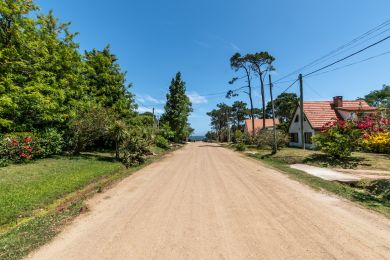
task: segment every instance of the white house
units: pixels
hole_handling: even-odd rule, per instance
[[[362,114],[370,114],[375,112],[376,108],[370,106],[363,100],[344,101],[342,96],[335,96],[332,101],[308,101],[304,102],[304,137],[301,136],[300,114],[301,110],[299,105],[297,106],[292,120],[289,126],[290,142],[290,146],[302,147],[302,140],[305,140],[305,148],[314,148],[311,139],[313,135],[324,129],[327,123],[336,121],[340,119],[343,120],[353,119]]]

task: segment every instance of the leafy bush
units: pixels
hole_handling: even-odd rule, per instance
[[[2,136],[0,143],[0,157],[2,161],[1,163],[3,166],[10,162],[17,162],[15,163],[25,162],[33,159],[33,157],[38,157],[41,155],[41,151],[39,148],[38,143],[31,133],[12,133],[14,134],[9,134]]]
[[[170,126],[166,124],[162,124],[160,127],[159,131],[159,135],[166,139],[167,140],[173,140],[175,135],[175,132],[169,127]]]
[[[253,143],[259,148],[270,148],[272,149],[274,145],[274,135],[273,131],[268,129],[263,129],[265,130],[259,130],[255,135]],[[278,130],[276,132],[276,138],[278,150],[279,149],[283,147],[286,147],[289,141],[289,137],[288,136],[284,131]]]
[[[361,145],[365,151],[373,152],[378,153],[390,153],[390,132],[378,132],[376,133],[368,134],[364,135],[364,137],[361,143]]]
[[[235,149],[238,151],[245,151],[246,149],[246,147],[244,143],[238,143],[234,145]]]
[[[138,129],[132,129],[129,133],[128,137],[123,143],[121,147],[122,155],[122,160],[123,164],[127,167],[135,166],[141,164],[145,161],[145,156],[150,153],[149,147],[150,143],[144,137],[141,130],[137,128]]]
[[[335,158],[342,158],[349,157],[356,148],[362,132],[358,129],[356,129],[353,123],[349,121],[347,122],[340,120],[335,122],[330,123],[324,131],[320,133],[315,135],[312,139],[315,146],[325,153]]]
[[[158,135],[155,139],[155,143],[157,147],[164,149],[168,149],[169,147],[169,143],[167,139],[166,139],[162,136]]]
[[[41,149],[42,153],[41,157],[47,157],[53,155],[60,154],[63,150],[64,142],[62,134],[58,132],[58,130],[51,128],[50,129],[46,129],[46,131],[40,134],[40,136],[38,142],[39,146]]]
[[[110,123],[112,120],[107,109],[100,107],[86,107],[81,109],[80,109],[79,113],[72,119],[69,125],[69,129],[67,134],[69,149],[75,154],[77,154],[84,150],[88,147],[94,145],[96,141],[103,137],[107,137],[109,134]]]

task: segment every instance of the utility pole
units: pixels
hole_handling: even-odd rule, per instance
[[[155,121],[155,109],[153,106],[152,110],[153,118],[153,129],[155,129],[155,124],[156,126]]]
[[[300,124],[302,148],[305,149],[305,145],[304,128],[304,110],[303,93],[303,78],[302,74],[299,74],[300,90]]]
[[[226,113],[226,118],[227,122],[226,120],[227,125],[228,137],[228,141],[230,144],[231,138],[231,136],[229,122],[229,113]]]
[[[273,149],[272,153],[275,154],[277,153],[277,138],[276,129],[275,118],[274,103],[273,96],[273,92],[272,88],[273,88],[271,75],[269,73],[269,80],[270,94],[272,107],[272,111],[273,127],[273,140],[274,144],[273,145]]]

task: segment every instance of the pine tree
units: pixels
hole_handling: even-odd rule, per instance
[[[172,141],[181,142],[185,140],[191,133],[191,129],[188,123],[188,118],[192,110],[192,105],[186,93],[185,83],[182,79],[179,71],[171,82],[167,96],[167,101],[165,107],[165,111],[162,117],[161,121],[169,126],[174,132],[174,137]]]

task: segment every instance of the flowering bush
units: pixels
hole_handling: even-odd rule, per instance
[[[362,146],[364,150],[372,152],[381,153],[390,153],[390,132],[378,132],[370,134],[365,134],[361,143]]]
[[[352,152],[357,147],[358,141],[361,135],[361,130],[357,129],[352,121],[347,121],[339,120],[337,121],[331,122],[326,125],[322,133],[315,135],[312,139],[317,148],[329,155],[336,158],[344,158],[350,156]]]
[[[0,145],[0,157],[5,161],[22,162],[26,161],[31,160],[36,153],[39,153],[39,149],[37,149],[37,144],[33,138],[31,134],[26,133],[24,134],[19,134],[5,135],[2,139]]]
[[[25,162],[29,161],[33,159],[42,158],[61,153],[63,145],[63,140],[62,135],[53,129],[49,129],[41,134],[27,133],[17,133],[7,134],[0,137],[0,166],[3,166],[10,162],[14,162],[18,163]]]

